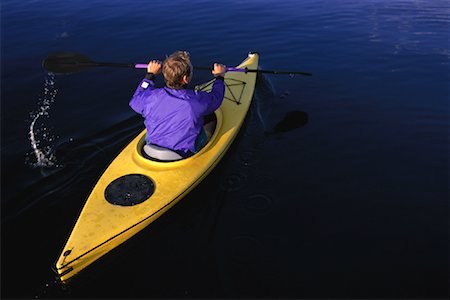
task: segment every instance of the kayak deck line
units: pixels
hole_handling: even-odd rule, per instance
[[[224,100],[219,108],[215,111],[216,125],[214,132],[207,144],[197,153],[189,158],[168,162],[154,161],[143,156],[143,148],[145,144],[146,130],[142,131],[128,143],[114,159],[100,177],[90,194],[53,269],[61,281],[65,282],[101,257],[114,249],[153,222],[177,203],[199,184],[210,173],[223,157],[237,136],[246,116],[253,98],[256,81],[256,73],[231,72],[225,74],[225,91]],[[134,192],[133,184],[129,190],[119,188],[117,194],[111,202],[106,199],[105,191],[111,183],[125,176],[134,174],[145,176],[153,182],[153,192],[150,196],[144,188],[144,198],[137,200],[133,198],[129,203],[125,201],[129,194]],[[257,68],[259,59],[258,54],[250,54],[238,67],[246,67]],[[205,91],[211,90],[213,81],[209,81],[197,87]]]
[[[225,97],[224,98],[228,100],[230,100],[234,102],[238,105],[242,104],[241,103],[240,100],[241,102],[242,95],[244,91],[246,84],[246,82],[237,80],[231,78],[231,80],[233,80],[240,83],[242,86],[241,93],[239,97],[239,100],[235,100],[237,99],[233,93],[232,89],[229,87],[234,86],[238,86],[238,84],[232,85],[226,84],[226,87],[228,91],[229,91],[233,98],[234,99],[232,99]]]
[[[225,94],[224,98],[233,102],[238,105],[241,104],[241,99],[244,92],[245,87],[247,83],[247,82],[241,80],[237,80],[232,78],[225,78],[224,81],[226,87],[230,94],[231,94],[232,98],[228,97]],[[196,91],[203,90],[209,87],[213,84],[216,79],[213,79],[201,85],[196,86],[195,89]],[[236,97],[230,87],[234,87],[232,86],[242,86],[242,89],[241,89],[239,98]],[[227,83],[227,81],[233,81],[238,83],[231,84]]]

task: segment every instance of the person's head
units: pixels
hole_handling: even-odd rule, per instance
[[[190,57],[188,52],[184,51],[177,51],[172,54],[164,60],[162,70],[164,78],[166,84],[169,88],[180,89],[185,85],[189,83],[192,78],[193,72],[193,67],[190,61]]]

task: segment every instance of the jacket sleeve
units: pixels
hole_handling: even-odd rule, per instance
[[[129,103],[130,107],[136,112],[140,114],[143,114],[145,102],[145,100],[152,92],[155,88],[154,82],[155,78],[155,75],[151,73],[148,73],[145,78],[141,81]]]
[[[210,114],[212,113],[219,108],[223,101],[224,97],[225,89],[224,78],[220,76],[218,76],[215,81],[214,83],[211,91],[203,94],[206,99],[202,99],[207,103],[205,114]]]

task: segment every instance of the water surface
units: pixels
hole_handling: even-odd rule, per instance
[[[350,298],[443,298],[447,295],[448,271],[448,60],[448,0],[310,1],[151,1],[4,1],[1,6],[2,232],[2,296],[8,298],[50,297],[55,298]],[[161,219],[84,272],[65,289],[54,286],[51,266],[56,260],[90,190],[114,156],[142,129],[142,120],[127,106],[143,71],[101,68],[68,75],[49,76],[40,64],[49,52],[62,51],[80,52],[98,61],[144,63],[153,58],[161,59],[179,48],[188,50],[195,65],[209,65],[217,61],[232,66],[242,61],[250,50],[261,54],[261,68],[313,72],[314,77],[264,76],[259,77],[254,100],[245,128],[224,160],[202,184]],[[44,108],[45,112],[32,127],[40,146],[54,156],[52,166],[38,167],[29,133],[32,122]],[[207,71],[194,74],[194,82],[203,82],[211,78]],[[54,100],[49,99],[49,87],[55,92]]]

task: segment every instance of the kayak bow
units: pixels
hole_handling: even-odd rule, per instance
[[[167,162],[156,161],[145,158],[142,150],[145,143],[146,130],[144,130],[126,146],[112,162],[98,181],[86,202],[55,266],[55,270],[61,280],[66,281],[150,224],[180,200],[206,177],[222,158],[236,136],[244,120],[252,100],[256,81],[256,73],[234,72],[225,74],[226,91],[222,106],[215,112],[217,122],[215,131],[206,146],[193,156],[182,160]],[[251,53],[237,68],[257,69],[259,58],[258,53]],[[208,92],[212,85],[212,81],[198,87]]]

